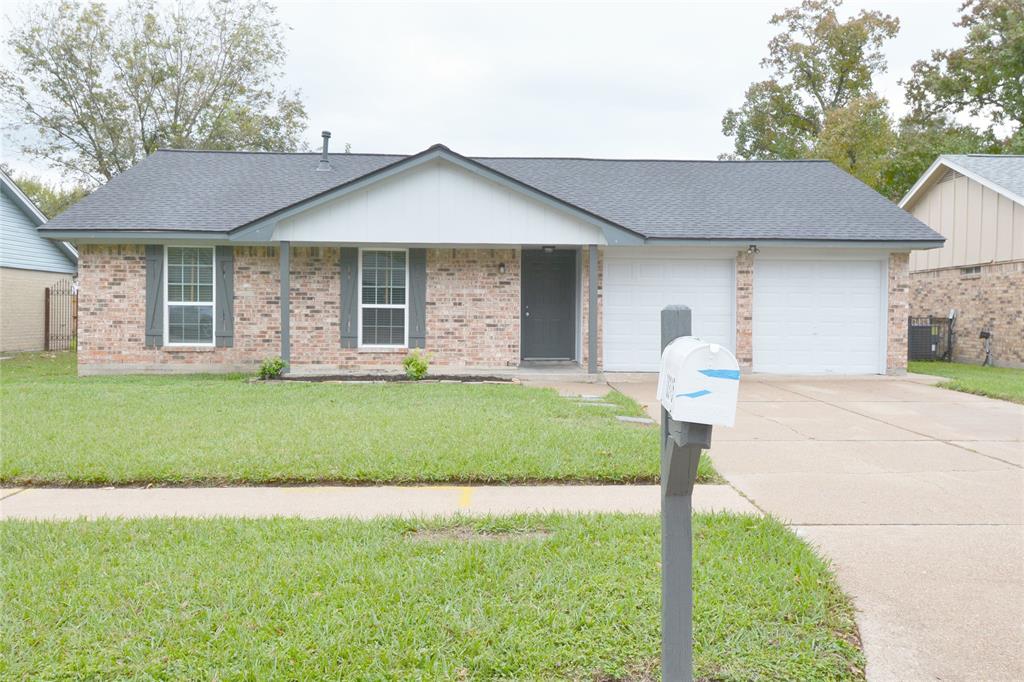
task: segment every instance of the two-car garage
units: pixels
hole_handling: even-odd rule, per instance
[[[752,323],[753,371],[780,374],[872,374],[885,372],[886,316],[886,260],[883,254],[836,256],[781,251],[759,255],[754,262]],[[684,304],[692,307],[694,334],[734,350],[736,346],[736,253],[667,247],[607,248],[604,254],[603,310],[603,354],[605,371],[657,371],[660,347],[659,311],[668,304]]]

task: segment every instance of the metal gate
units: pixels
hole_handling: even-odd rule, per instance
[[[952,355],[953,335],[953,322],[950,318],[940,317],[910,317],[908,335],[908,360],[950,360]]]
[[[44,308],[44,350],[51,351],[77,350],[78,303],[77,287],[71,280],[62,280],[45,289]]]

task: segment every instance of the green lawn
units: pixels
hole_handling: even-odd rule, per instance
[[[946,377],[951,380],[938,384],[940,387],[1024,404],[1024,369],[989,367],[967,364],[932,361],[911,361],[909,365],[909,372]]]
[[[509,679],[644,680],[657,678],[659,649],[659,518],[636,515],[591,515],[436,521],[191,520],[0,522],[0,582],[4,597],[0,609],[0,671],[5,679]],[[695,655],[697,676],[717,680],[831,680],[864,679],[852,609],[822,559],[775,520],[720,514],[695,517]]]
[[[618,408],[585,407],[550,390],[511,385],[421,384],[250,383],[242,375],[76,377],[73,354],[54,355],[24,355],[0,362],[0,483],[7,485],[100,485],[334,482],[348,483],[585,481],[624,482],[656,480],[659,466],[657,428],[622,424],[613,415],[642,415],[642,407],[616,391],[607,396]],[[706,458],[698,475],[702,482],[720,481]]]

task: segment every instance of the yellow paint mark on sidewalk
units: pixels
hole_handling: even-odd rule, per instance
[[[470,507],[473,491],[473,487],[462,487],[460,496],[459,501],[459,507],[462,509],[466,509]]]

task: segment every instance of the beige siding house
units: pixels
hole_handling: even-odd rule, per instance
[[[945,155],[939,157],[902,200],[900,205],[947,239],[942,248],[912,252],[910,260],[911,284],[911,314],[945,316],[953,309],[957,315],[953,360],[965,362],[983,362],[985,355],[980,333],[985,330],[991,334],[992,363],[1001,366],[1024,367],[1024,155]]]

